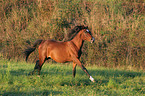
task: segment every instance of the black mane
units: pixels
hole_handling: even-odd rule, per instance
[[[68,39],[69,37],[68,41],[72,40],[78,33],[79,31],[83,29],[87,29],[89,27],[81,26],[75,26],[70,32],[69,34],[68,32]]]

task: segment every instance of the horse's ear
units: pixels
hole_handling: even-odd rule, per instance
[[[88,26],[86,26],[85,29],[88,29]]]
[[[82,25],[82,29],[86,28],[84,27],[86,26]]]
[[[75,30],[76,32],[80,30],[80,28],[76,27]]]

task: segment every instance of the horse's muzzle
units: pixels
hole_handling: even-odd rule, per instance
[[[91,40],[91,44],[92,43],[95,41],[94,36]]]

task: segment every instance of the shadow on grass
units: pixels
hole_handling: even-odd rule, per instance
[[[100,69],[96,70],[89,70],[89,71],[92,76],[94,76],[95,79],[97,84],[102,84],[100,85],[105,84],[106,85],[107,84],[111,81],[109,80],[115,80],[112,82],[115,82],[119,84],[120,84],[125,81],[129,79],[132,79],[136,77],[140,77],[144,75],[144,73],[142,72],[136,72],[132,71],[120,70],[109,69],[105,69],[101,70],[102,69],[98,70]],[[100,76],[100,78],[96,78],[99,77]],[[104,79],[101,78],[102,76],[103,78]]]
[[[101,70],[97,69],[99,70],[90,70],[90,72],[91,74],[97,76],[95,75],[104,76],[106,78],[114,77],[118,77],[122,76],[125,77],[129,77],[133,78],[137,76],[141,76],[143,74],[140,72],[127,71],[123,70],[122,71],[120,70],[115,70],[111,69],[105,70],[107,69]]]
[[[112,77],[117,77],[121,76],[126,77],[132,77],[133,78],[137,76],[141,76],[143,74],[140,72],[127,71],[123,70],[122,71],[118,70],[111,70],[113,69],[108,70],[110,69],[106,70],[107,69],[101,70],[91,70],[90,68],[89,73],[93,76],[98,76],[96,75],[107,77],[107,78]],[[49,74],[54,75],[60,74],[64,74],[64,72],[60,71],[58,71],[62,69],[58,69],[54,71],[55,70],[51,69],[49,70],[45,71],[47,70],[42,71],[44,70],[41,71],[41,75],[45,75]],[[10,71],[10,74],[13,75],[26,75],[31,71],[33,70],[18,69],[18,70],[15,71],[15,70]],[[85,72],[84,72],[80,69],[78,69],[76,73],[77,74],[82,75],[86,75]],[[66,71],[65,74],[68,75],[72,75],[72,70],[64,70]]]
[[[125,70],[119,70],[115,69],[117,70],[111,69],[102,69],[96,68],[96,70],[94,69],[90,69],[88,70],[91,75],[94,76],[104,76],[105,78],[116,77],[122,76],[125,77],[131,77],[133,78],[137,76],[141,76],[142,74],[142,72],[127,71]],[[72,75],[72,69],[69,68],[68,70],[67,67],[62,67],[58,68],[60,67],[55,68],[55,67],[47,69],[43,67],[41,71],[41,75],[48,75],[46,74],[52,75],[63,74],[68,75]],[[17,70],[13,69],[9,70],[11,75],[17,76],[20,75],[28,75],[29,72],[33,71],[33,67],[32,69],[20,68],[22,69],[15,69]],[[76,76],[77,74],[82,75],[86,75],[85,71],[84,73],[79,67],[76,72]],[[0,72],[3,71],[3,73],[6,73],[7,70],[0,70]],[[5,66],[6,68],[8,67],[6,66]]]
[[[122,80],[126,80],[130,78],[140,77],[140,76],[144,75],[143,72],[125,71],[127,70],[119,70],[115,69],[117,70],[111,69],[99,69],[99,68],[96,70],[92,69],[92,70],[90,69],[88,70],[91,75],[92,76],[93,76],[96,81],[95,83],[98,84],[107,84],[109,82],[110,78],[114,78],[112,79],[116,80],[116,82],[120,83],[124,81]],[[70,82],[66,80],[67,81],[63,81],[59,84],[62,86],[67,85],[71,86],[75,85],[79,86],[86,85],[84,86],[92,85],[92,83],[87,76],[86,73],[81,70],[82,69],[77,69],[77,71],[76,75],[78,75],[84,77],[83,75],[86,75],[86,76],[87,77],[82,79],[81,77],[76,79],[72,77],[74,79],[70,80],[72,81]],[[45,75],[49,74],[58,76],[56,75],[60,74],[64,74],[65,73],[61,72],[55,71],[50,69],[49,71],[43,71],[40,73]],[[66,75],[73,76],[72,75],[72,71],[70,70],[66,70],[65,74],[66,73]],[[102,77],[106,79],[98,79],[97,76],[101,76]],[[65,75],[62,75],[62,77],[65,76]],[[121,76],[121,79],[116,79],[119,78],[120,78]],[[58,68],[57,70],[59,70]]]
[[[36,91],[32,92],[17,92],[19,91],[15,92],[5,92],[4,94],[0,94],[0,95],[5,96],[38,96],[36,95],[43,96],[56,95],[60,94],[59,95],[63,94],[63,92],[59,91],[53,91],[49,90],[51,91],[45,90],[47,91],[43,90],[45,91],[34,92]]]
[[[10,74],[15,76],[26,75],[28,74],[26,73],[27,71],[23,69],[17,69],[19,70],[14,70],[10,71]]]
[[[144,74],[141,72],[128,71],[122,70],[106,69],[101,69],[97,68],[96,70],[92,69],[90,69],[88,70],[91,75],[92,76],[93,76],[96,81],[96,83],[99,83],[104,84],[108,83],[110,78],[115,78],[120,77],[124,78],[124,80],[128,79],[129,78],[139,77]],[[46,67],[44,70],[42,69],[40,77],[43,78],[43,76],[47,76],[47,74],[50,75],[55,76],[53,75],[57,76],[58,74],[62,76],[63,77],[68,76],[72,76],[72,70],[63,68],[66,70],[63,71],[64,70],[60,68],[60,69],[58,68],[46,70]],[[87,76],[86,77],[85,79],[78,78],[76,79],[72,79],[71,82],[67,80],[66,81],[62,81],[58,84],[62,86],[67,85],[71,86],[75,85],[79,86],[84,85],[88,86],[86,85],[91,85],[92,82],[91,82]],[[10,71],[10,75],[14,76],[18,76],[22,75],[27,76],[30,71],[33,71],[31,70],[19,69],[17,70],[12,70]],[[81,76],[86,75],[85,72],[84,73],[81,69],[77,69],[77,71],[76,75],[77,75]],[[101,76],[102,77],[106,79],[101,79],[101,80],[97,78],[97,76]],[[120,82],[119,80],[116,82]],[[62,71],[60,71],[61,69]],[[45,80],[45,77],[44,78]]]

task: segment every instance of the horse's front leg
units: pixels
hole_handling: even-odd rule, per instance
[[[94,78],[91,76],[90,75],[87,69],[83,66],[79,60],[79,59],[74,57],[73,59],[73,63],[74,62],[79,65],[84,72],[88,75],[89,79],[93,82],[95,82]]]

